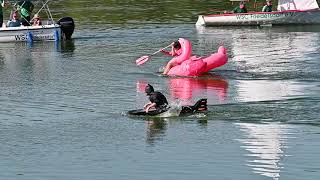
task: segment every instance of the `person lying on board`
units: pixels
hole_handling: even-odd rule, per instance
[[[12,15],[12,19],[10,19],[7,23],[7,27],[19,27],[23,24],[22,23],[19,19],[18,16],[18,12],[16,11],[15,12],[14,11]]]
[[[149,98],[150,102],[144,105],[144,109],[147,114],[149,110],[160,109],[165,108],[168,104],[168,102],[166,98],[161,92],[155,91],[154,92],[154,88],[149,84],[145,87],[145,92]]]
[[[247,13],[248,12],[246,8],[245,2],[241,1],[239,5],[240,6],[238,6],[233,9],[233,13]]]
[[[272,1],[270,0],[266,0],[266,4],[264,7],[263,5],[262,12],[272,12]]]
[[[168,52],[163,49],[160,51],[167,55],[173,56],[174,57],[178,56],[182,54],[181,45],[179,41],[176,41],[171,44],[171,50],[172,51]],[[172,60],[168,62],[164,70],[163,74],[166,75],[167,75],[167,74],[171,68],[177,65],[179,65],[173,60]]]

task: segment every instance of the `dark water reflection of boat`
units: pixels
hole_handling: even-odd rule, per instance
[[[48,53],[52,52],[54,53],[56,52],[72,54],[75,50],[75,46],[74,41],[69,40],[71,41],[67,41],[53,42],[54,41],[48,42],[27,43],[23,42],[11,43],[0,44],[0,54],[3,54],[4,57],[10,58],[17,57],[21,56],[22,52],[24,54],[29,54],[36,55]]]
[[[33,77],[27,81],[34,81],[31,79],[38,78],[42,78],[48,76],[49,72],[56,71],[55,67],[59,66],[64,62],[56,59],[65,58],[69,58],[73,56],[75,48],[74,41],[65,41],[63,42],[47,42],[27,43],[21,42],[0,44],[0,58],[1,68],[7,69],[9,74],[11,74],[16,78],[16,82],[23,82],[23,77]]]

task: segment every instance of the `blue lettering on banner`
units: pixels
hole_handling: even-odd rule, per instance
[[[52,39],[52,40],[54,39],[54,35],[34,35],[33,38],[35,40],[48,40]],[[21,35],[15,35],[15,40],[18,41],[26,41],[27,39],[27,35],[23,34],[19,34]]]
[[[286,17],[290,17],[294,16],[294,13],[292,12],[288,13],[276,13],[268,14],[270,13],[266,14],[259,14],[243,15],[236,15],[236,19],[239,20],[253,20],[262,19],[273,18]]]
[[[39,36],[41,35],[37,35],[33,37],[35,38],[33,39],[38,40],[45,40],[54,39],[54,36],[52,35],[43,35]]]

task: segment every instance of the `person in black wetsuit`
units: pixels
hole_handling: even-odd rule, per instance
[[[147,113],[150,109],[155,108],[157,110],[164,108],[168,105],[168,102],[166,98],[161,92],[155,91],[154,92],[154,88],[149,84],[148,84],[145,89],[145,92],[149,98],[150,102],[144,105],[144,109]]]

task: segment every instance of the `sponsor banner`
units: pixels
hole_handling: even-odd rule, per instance
[[[264,20],[268,19],[283,18],[290,17],[294,16],[294,13],[292,12],[288,12],[290,13],[275,13],[269,14],[271,13],[265,14],[257,14],[241,15],[236,15],[236,19],[239,20]]]

